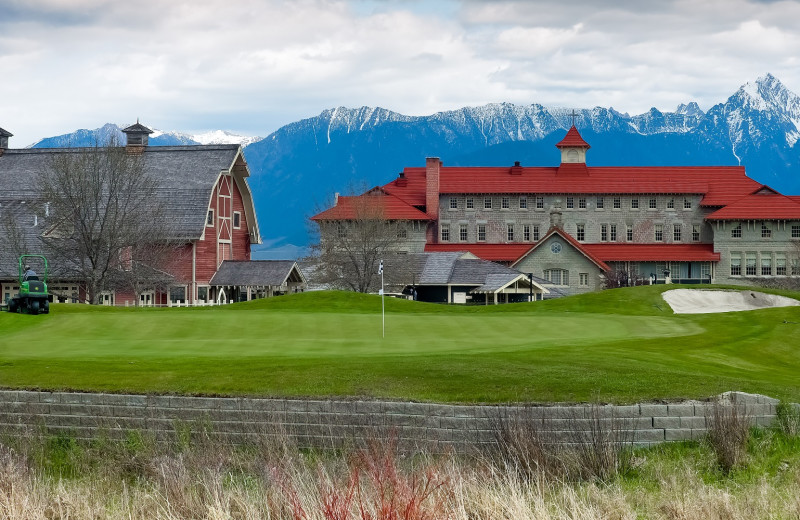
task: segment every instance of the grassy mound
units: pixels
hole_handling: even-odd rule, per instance
[[[378,296],[336,292],[314,292],[219,307],[154,309],[92,307],[80,305],[54,305],[50,316],[0,315],[0,386],[15,388],[66,389],[124,392],[286,396],[355,396],[455,402],[564,401],[599,400],[617,402],[706,396],[733,389],[800,400],[800,384],[796,375],[800,366],[800,309],[788,308],[710,315],[675,315],[661,297],[661,291],[678,286],[652,286],[614,290],[530,304],[459,307],[386,299],[386,338],[381,337],[381,302]]]

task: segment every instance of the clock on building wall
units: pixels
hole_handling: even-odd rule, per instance
[[[562,248],[562,246],[560,242],[553,242],[550,247],[552,253],[557,254],[561,252]]]

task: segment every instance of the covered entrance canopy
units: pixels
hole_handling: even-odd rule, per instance
[[[289,293],[302,292],[306,289],[306,280],[294,260],[263,260],[243,261],[225,260],[209,283],[217,290],[217,295],[223,295],[226,300],[245,301]]]

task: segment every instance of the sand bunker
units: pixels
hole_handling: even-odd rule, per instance
[[[676,314],[690,314],[728,312],[754,310],[773,307],[800,306],[800,301],[786,297],[747,290],[740,291],[724,290],[674,289],[662,293],[663,298]]]

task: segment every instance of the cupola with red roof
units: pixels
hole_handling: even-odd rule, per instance
[[[572,125],[565,137],[555,146],[561,150],[561,164],[586,164],[586,151],[591,147],[581,136],[574,124]]]

